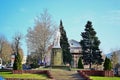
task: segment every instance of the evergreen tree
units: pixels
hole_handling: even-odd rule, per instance
[[[60,45],[62,49],[63,55],[63,60],[64,64],[68,63],[71,64],[72,59],[72,55],[71,55],[69,47],[71,47],[69,45],[67,36],[63,26],[62,21],[60,21],[60,35],[61,33],[60,40]]]
[[[22,60],[21,57],[19,53],[18,53],[16,54],[15,55],[15,60],[13,66],[13,70],[22,70],[22,62],[21,64]]]
[[[112,65],[110,59],[106,57],[105,60],[104,64],[103,67],[104,65],[104,70],[111,70],[112,69]]]
[[[80,56],[78,63],[78,67],[79,69],[83,69],[84,67],[83,66],[81,57]]]
[[[81,34],[82,38],[83,38],[80,42],[82,49],[82,57],[84,64],[88,65],[89,63],[89,68],[91,68],[91,65],[94,64],[101,65],[103,61],[100,49],[99,50],[100,40],[98,40],[98,36],[97,38],[96,33],[92,26],[92,22],[88,21],[86,25],[85,26],[85,32],[82,32]]]

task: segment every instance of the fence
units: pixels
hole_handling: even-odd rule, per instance
[[[113,71],[105,70],[106,71],[102,70],[81,70],[81,71],[89,76],[102,76],[109,77],[113,77],[114,75]]]

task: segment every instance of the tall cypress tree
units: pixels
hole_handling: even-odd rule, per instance
[[[71,64],[72,58],[72,56],[70,52],[70,48],[68,47],[70,47],[68,41],[67,34],[66,36],[66,31],[65,31],[62,23],[62,19],[60,22],[60,28],[59,26],[60,30],[60,35],[61,33],[60,41],[60,45],[62,49],[63,55],[63,60],[64,64],[68,63]]]
[[[96,37],[96,32],[93,28],[92,26],[92,22],[88,21],[86,25],[85,26],[85,32],[83,32],[81,33],[82,39],[80,42],[82,49],[82,56],[84,64],[90,65],[89,66],[90,69],[91,67],[91,65],[94,64],[101,65],[103,61],[101,53],[102,53],[99,48],[100,43],[100,39],[99,41],[97,35]]]

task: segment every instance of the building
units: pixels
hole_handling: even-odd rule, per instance
[[[72,39],[70,40],[69,41],[70,48],[70,52],[72,55],[73,59],[72,63],[72,67],[77,67],[78,66],[78,62],[81,52],[81,47],[78,41]]]

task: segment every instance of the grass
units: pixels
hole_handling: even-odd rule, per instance
[[[24,79],[22,78],[27,79],[46,79],[44,80],[48,79],[47,75],[43,74],[13,74],[10,72],[0,72],[0,76],[4,78],[17,78]]]
[[[97,80],[120,80],[120,77],[106,77],[94,76],[90,76],[90,79]]]

